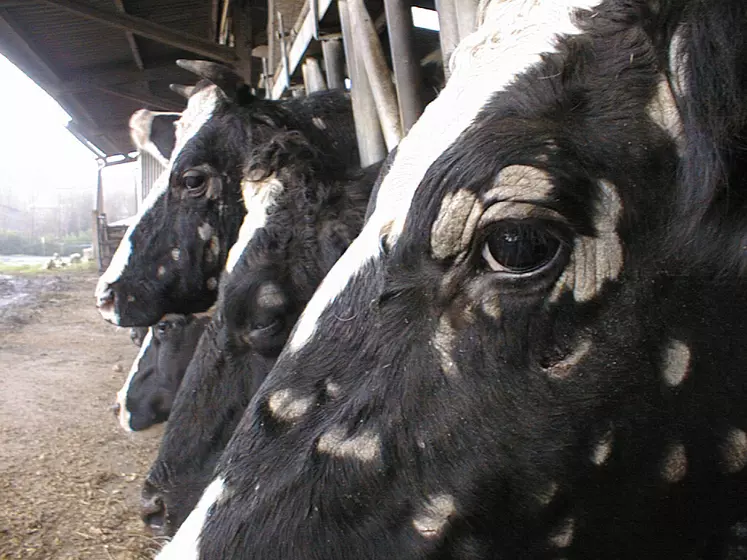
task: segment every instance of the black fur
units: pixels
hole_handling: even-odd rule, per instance
[[[232,99],[222,98],[209,120],[172,159],[168,189],[141,219],[131,236],[132,252],[127,266],[117,281],[110,286],[121,326],[151,325],[166,313],[193,313],[207,310],[217,299],[216,286],[231,246],[235,242],[245,211],[241,196],[242,171],[255,147],[269,141],[277,132],[289,130],[301,133],[319,150],[337,161],[340,167],[351,167],[359,164],[350,101],[346,94],[334,91],[322,92],[300,99],[274,101],[255,99],[243,86]],[[198,169],[205,180],[206,190],[188,190],[184,173]],[[211,229],[209,239],[201,239],[197,230],[206,225]],[[313,117],[321,118],[327,128],[321,129],[312,122]],[[178,258],[174,258],[174,250],[179,250]]]
[[[492,98],[469,128],[433,163],[415,193],[402,235],[383,257],[368,262],[324,311],[313,338],[299,350],[284,352],[252,400],[216,470],[226,488],[209,512],[199,540],[199,558],[311,560],[388,559],[706,559],[745,558],[743,521],[747,518],[747,345],[747,282],[744,277],[745,126],[747,119],[747,5],[741,0],[608,0],[578,16],[583,34],[559,38],[559,48]],[[540,272],[522,277],[493,271],[480,254],[496,224],[477,230],[470,247],[456,258],[436,259],[431,252],[431,231],[445,196],[458,190],[487,193],[501,168],[517,164],[539,167],[552,177],[553,189],[540,204],[558,217],[525,222],[560,239],[558,256]],[[579,239],[600,240],[607,233],[595,227],[603,180],[611,183],[621,199],[622,213],[615,227],[625,262],[587,301],[566,288],[551,297]],[[670,74],[668,51],[674,31],[679,30],[688,59],[684,90],[678,101],[686,132],[684,153],[646,113],[662,75]],[[317,446],[336,429],[346,438],[379,437],[368,458],[335,455]],[[301,418],[286,422],[270,412],[271,395],[286,389],[315,403]],[[690,348],[689,366],[681,383],[670,387],[662,376],[672,340]],[[444,495],[454,504],[443,524],[428,536],[415,521]],[[449,353],[455,372],[445,371],[434,336],[444,318],[454,327]],[[590,346],[576,363],[562,364],[586,340]],[[591,460],[609,432],[609,455]],[[500,314],[485,311],[490,302],[498,302]],[[671,450],[683,445],[686,461]]]
[[[361,229],[366,205],[379,165],[363,170],[347,170],[335,154],[327,153],[297,131],[278,132],[255,150],[246,171],[256,180],[273,174],[285,188],[270,212],[266,226],[257,231],[232,272],[223,276],[215,321],[203,336],[176,398],[157,459],[151,468],[142,492],[143,518],[155,533],[171,535],[178,529],[211,479],[215,465],[239,421],[249,401],[273,365],[295,322],[321,280]]]
[[[168,419],[174,398],[202,333],[210,319],[206,317],[172,315],[165,318],[151,328],[151,342],[137,363],[137,369],[130,382],[125,400],[126,409],[131,414],[129,424],[133,431],[143,430]]]

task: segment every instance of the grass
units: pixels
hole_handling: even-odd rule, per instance
[[[61,273],[73,274],[78,273],[89,273],[97,271],[97,264],[93,261],[88,261],[90,262],[71,265],[61,268],[56,268],[49,270],[45,269],[41,264],[20,264],[0,263],[0,274],[13,275],[57,275]]]

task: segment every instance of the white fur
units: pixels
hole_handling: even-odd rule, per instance
[[[156,557],[156,560],[197,560],[199,556],[199,541],[210,507],[220,500],[225,490],[225,481],[219,477],[214,480],[205,490],[197,505],[181,526],[174,537],[160,552]]]
[[[181,118],[175,122],[175,132],[176,138],[174,150],[170,162],[170,167],[172,166],[177,156],[185,146],[211,118],[217,105],[222,98],[223,94],[218,87],[214,85],[209,85],[190,97],[187,107],[183,113]]]
[[[128,392],[133,379],[139,368],[140,362],[147,351],[152,341],[152,330],[150,327],[147,333],[143,340],[138,353],[131,367],[125,382],[117,394],[117,399],[116,401],[119,406],[119,410],[118,419],[121,426],[125,431],[129,432],[133,431],[130,424],[131,418],[131,414],[126,405],[127,397]]]
[[[242,194],[247,213],[241,225],[236,243],[230,248],[225,267],[226,272],[231,273],[244,251],[251,241],[256,231],[266,224],[269,212],[278,196],[283,192],[283,186],[273,174],[269,177],[261,181],[252,181],[246,178],[242,182]]]
[[[598,4],[600,0],[495,0],[484,7],[479,17],[480,29],[463,40],[452,55],[452,75],[438,98],[432,102],[399,145],[397,155],[379,190],[375,209],[362,232],[331,270],[307,306],[292,335],[289,345],[290,351],[296,351],[305,345],[315,332],[320,316],[364,265],[379,256],[379,233],[385,225],[391,224],[388,242],[393,245],[401,233],[414,195],[427,170],[440,155],[455,142],[460,134],[471,125],[477,115],[495,93],[502,91],[519,75],[540,60],[540,54],[556,51],[556,37],[560,34],[577,34],[579,30],[570,16],[575,8],[590,8]]]

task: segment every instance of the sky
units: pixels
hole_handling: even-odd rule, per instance
[[[93,204],[97,179],[97,165],[95,155],[64,128],[70,118],[57,102],[0,53],[0,170],[0,191],[12,191],[21,204],[28,203],[44,206],[56,205],[58,191],[89,191]],[[132,181],[132,164],[125,164],[107,169],[104,178],[105,189],[111,182]],[[0,202],[8,198],[0,196]]]

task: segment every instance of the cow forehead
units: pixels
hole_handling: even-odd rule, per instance
[[[380,188],[370,227],[380,227],[384,224],[392,223],[389,240],[393,244],[402,231],[414,194],[430,167],[457,139],[472,123],[494,94],[503,91],[515,78],[540,61],[540,55],[556,51],[556,42],[559,35],[572,35],[580,32],[574,21],[574,11],[581,9],[588,9],[598,4],[599,0],[521,0],[517,1],[494,1],[484,6],[480,16],[482,27],[461,42],[452,56],[452,76],[438,98],[427,107],[423,115],[400,144],[394,161]]]
[[[170,164],[173,165],[178,155],[186,145],[210,119],[219,103],[224,97],[220,89],[215,85],[211,85],[201,89],[190,97],[186,108],[182,114],[181,118],[175,122],[176,134],[176,142],[172,155]]]
[[[481,28],[461,42],[451,57],[452,75],[437,99],[430,104],[397,148],[397,153],[379,189],[374,210],[360,235],[331,270],[301,316],[289,344],[290,350],[297,350],[310,339],[323,312],[365,264],[379,255],[381,232],[386,231],[388,245],[394,245],[402,233],[415,193],[432,164],[458,140],[496,93],[503,91],[520,75],[541,61],[541,54],[555,52],[558,36],[580,34],[574,15],[577,10],[594,8],[600,0],[495,0],[482,6],[479,16]]]

